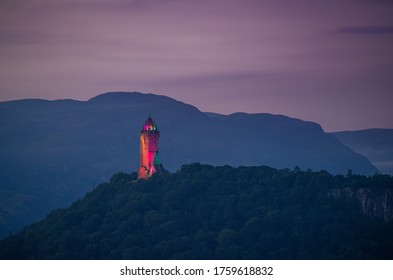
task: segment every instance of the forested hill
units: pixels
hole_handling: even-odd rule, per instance
[[[0,258],[5,259],[291,259],[393,259],[393,223],[379,218],[366,215],[357,204],[345,197],[337,195],[337,189],[355,193],[360,189],[367,189],[372,193],[391,192],[393,187],[393,177],[382,175],[370,177],[349,174],[345,176],[334,176],[324,171],[316,172],[265,167],[216,167],[198,164],[184,166],[174,174],[153,175],[152,179],[135,181],[136,174],[116,173],[109,182],[100,185],[68,208],[53,211],[44,220],[23,229],[20,233],[0,241]]]

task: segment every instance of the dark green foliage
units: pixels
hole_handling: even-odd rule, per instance
[[[176,174],[155,175],[149,180],[136,180],[136,174],[129,175],[122,173],[115,174],[109,182],[100,185],[70,207],[53,211],[42,221],[25,228],[20,233],[0,241],[0,258],[7,259],[393,259],[393,225],[365,216],[356,206],[328,197],[329,190],[351,186],[378,188],[393,188],[393,177],[377,175],[369,177],[355,175],[343,176],[333,176],[324,171],[316,172],[284,169],[280,170],[268,167],[216,167],[198,164],[184,165]]]

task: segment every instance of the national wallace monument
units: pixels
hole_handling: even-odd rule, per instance
[[[150,115],[149,115],[142,128],[140,135],[140,166],[138,170],[138,179],[147,179],[155,173],[163,171],[163,166],[159,162],[159,156],[158,145],[160,134],[157,128],[157,124],[153,120]]]

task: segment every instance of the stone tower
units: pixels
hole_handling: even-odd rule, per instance
[[[138,172],[138,179],[146,179],[156,172],[159,164],[158,155],[158,144],[160,133],[157,128],[156,124],[149,115],[148,119],[145,122],[142,128],[140,135],[140,166]]]

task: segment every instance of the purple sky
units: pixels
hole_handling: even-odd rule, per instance
[[[66,99],[86,100],[105,91],[139,91],[166,95],[196,106],[203,111],[212,111],[226,114],[239,111],[281,114],[317,122],[327,131],[364,129],[374,127],[393,127],[393,1],[385,0],[153,0],[0,0],[0,101],[25,98]]]

